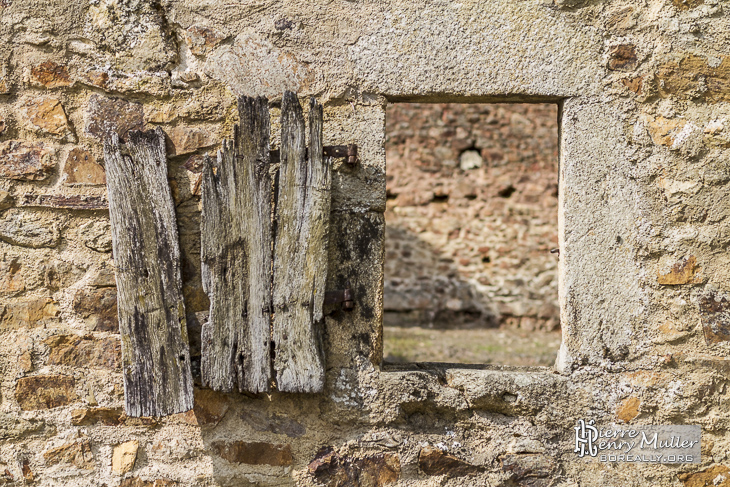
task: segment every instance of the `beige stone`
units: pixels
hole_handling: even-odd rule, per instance
[[[97,163],[92,153],[80,147],[75,147],[69,154],[64,165],[63,172],[65,176],[65,184],[72,185],[102,185],[106,184],[106,178],[104,169]]]
[[[6,304],[3,311],[0,315],[0,330],[10,330],[22,328],[30,328],[44,325],[55,320],[60,312],[57,302],[50,298],[46,297],[40,298],[26,298],[20,301],[11,302]]]
[[[139,440],[133,440],[120,444],[114,448],[112,460],[112,471],[116,473],[121,474],[131,471],[133,469],[136,459],[139,446]]]
[[[5,212],[0,219],[0,240],[16,246],[32,248],[41,248],[45,247],[52,248],[57,246],[60,241],[60,233],[57,227],[38,214],[10,209]]]
[[[690,256],[673,265],[671,269],[667,272],[658,271],[657,278],[657,283],[664,285],[673,285],[696,284],[703,282],[701,275],[701,268],[697,263],[696,256]]]
[[[11,84],[8,75],[7,64],[3,62],[0,62],[0,94],[6,94],[10,92]]]
[[[80,315],[85,321],[90,330],[118,333],[119,329],[117,310],[117,292],[116,287],[102,287],[101,289],[93,290],[80,289],[74,296],[72,305],[74,311]],[[110,284],[106,277],[102,284]]]
[[[641,401],[638,397],[632,396],[622,402],[617,409],[616,414],[617,419],[625,422],[629,422],[635,418],[639,414],[639,410],[641,406]]]
[[[79,399],[75,391],[75,381],[73,377],[62,375],[42,375],[23,378],[18,380],[15,392],[15,396],[21,409],[27,411],[31,410],[48,409],[69,405]]]
[[[41,97],[37,98],[33,97],[26,100],[21,107],[21,111],[24,118],[31,127],[38,129],[45,133],[57,136],[63,136],[70,133],[67,118],[60,100],[50,97]]]
[[[165,131],[168,136],[170,144],[169,148],[171,155],[181,155],[193,152],[201,148],[208,147],[216,143],[218,141],[208,128],[198,127],[176,126]]]
[[[66,444],[48,450],[42,454],[46,465],[65,464],[70,464],[81,469],[94,469],[95,465],[93,455],[91,449],[89,440],[82,440]]]
[[[46,339],[43,343],[49,347],[47,365],[65,365],[75,367],[105,367],[111,369],[119,369],[121,362],[121,344],[119,339],[115,337],[109,337],[96,339],[92,336],[60,335]]]
[[[193,54],[201,56],[206,55],[213,51],[225,38],[225,36],[214,30],[209,28],[198,26],[192,26],[185,31],[184,36],[185,41]]]
[[[55,153],[53,148],[41,142],[29,142],[17,140],[11,140],[0,143],[0,177],[18,180],[28,180],[30,181],[47,179],[56,166]]]
[[[176,108],[171,105],[164,105],[158,106],[145,107],[145,121],[151,123],[168,123],[177,119],[178,114]]]
[[[660,116],[655,119],[650,119],[648,127],[649,133],[655,144],[660,145],[671,146],[674,144],[676,135],[680,132],[685,125],[687,121],[678,119],[668,119]]]
[[[26,289],[24,274],[22,271],[24,266],[21,264],[21,260],[16,258],[0,263],[0,295],[12,295],[17,293]]]
[[[40,85],[47,88],[51,88],[71,86],[73,82],[70,77],[66,66],[52,61],[47,61],[31,67],[31,78],[34,84]]]
[[[143,126],[143,108],[141,104],[131,102],[118,98],[107,98],[95,94],[90,97],[87,107],[85,130],[87,134],[100,140],[110,137],[113,132],[123,138],[129,130],[141,130]]]

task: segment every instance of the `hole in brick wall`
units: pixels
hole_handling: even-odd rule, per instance
[[[559,310],[557,295],[558,255],[549,252],[557,247],[558,173],[558,106],[553,104],[390,104],[386,114],[386,147],[387,179],[384,312],[384,363],[433,362],[520,365],[553,365],[560,343]]]

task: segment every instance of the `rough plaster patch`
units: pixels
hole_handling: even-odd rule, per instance
[[[212,53],[205,64],[204,70],[206,74],[228,85],[237,95],[279,97],[286,90],[297,92],[301,90],[308,82],[310,75],[308,68],[297,60],[294,55],[282,51],[273,46],[269,41],[253,34],[244,33],[237,36],[232,45],[224,45]]]

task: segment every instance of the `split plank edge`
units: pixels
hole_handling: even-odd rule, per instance
[[[203,325],[201,337],[202,347],[201,374],[203,385],[218,391],[265,392],[270,389],[271,375],[270,327],[271,321],[271,260],[272,246],[270,152],[270,126],[268,102],[265,98],[240,97],[238,101],[240,124],[234,128],[234,141],[225,140],[214,165],[207,157],[203,168],[201,231],[201,252],[203,287],[210,300],[210,312],[208,322]]]
[[[324,158],[322,142],[323,108],[314,98],[310,100],[309,121],[310,148],[307,152],[305,145],[305,125],[301,107],[295,93],[286,91],[282,100],[281,119],[282,128],[276,222],[273,293],[274,308],[273,337],[275,344],[274,368],[276,372],[277,389],[283,392],[322,392],[324,385],[324,362],[321,340],[323,321],[322,311],[326,285],[328,233],[331,192],[331,158]]]

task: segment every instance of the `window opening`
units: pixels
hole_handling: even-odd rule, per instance
[[[384,363],[435,362],[519,365],[553,365],[560,343],[558,292],[558,255],[550,252],[558,243],[558,107],[554,104],[432,104],[402,103],[389,105],[386,115],[386,143],[387,187],[384,304]]]

